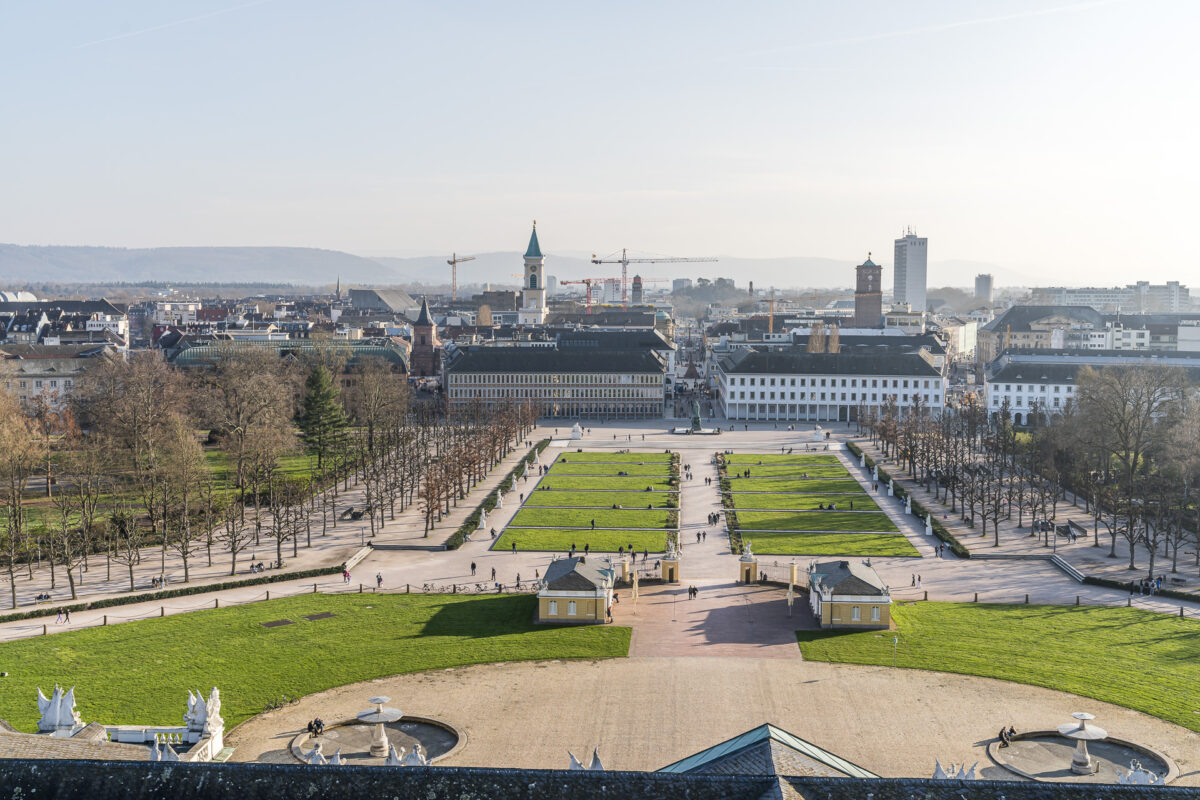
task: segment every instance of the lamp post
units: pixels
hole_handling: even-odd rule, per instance
[[[365,545],[365,526],[360,526],[360,547]]]
[[[898,636],[893,636],[893,667],[895,668],[897,664],[897,656],[898,640]]]

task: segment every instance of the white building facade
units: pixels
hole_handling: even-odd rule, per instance
[[[914,312],[924,312],[927,306],[926,288],[927,274],[927,238],[918,237],[910,229],[903,238],[894,241],[894,273],[893,294],[896,303],[907,303]]]

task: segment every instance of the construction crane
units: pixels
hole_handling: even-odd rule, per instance
[[[577,280],[568,280],[560,281],[559,285],[586,285],[585,302],[585,314],[592,314],[592,297],[593,285],[601,283],[608,279],[598,278],[585,278]]]
[[[623,308],[628,308],[627,276],[629,263],[674,263],[697,262],[716,262],[718,258],[700,257],[702,258],[682,257],[628,258],[627,249],[622,249],[620,258],[598,258],[594,253],[591,260],[592,264],[620,263],[622,268],[621,283],[622,304]]]
[[[455,253],[452,253],[452,258],[446,262],[452,267],[452,302],[456,302],[457,288],[457,264],[474,260],[477,257],[471,256],[458,257]]]

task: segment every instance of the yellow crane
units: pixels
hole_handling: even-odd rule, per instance
[[[457,264],[474,260],[477,257],[471,256],[458,257],[455,253],[452,253],[452,258],[446,262],[452,267],[452,302],[456,301],[457,291]]]

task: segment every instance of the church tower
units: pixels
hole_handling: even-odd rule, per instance
[[[440,347],[441,343],[437,337],[437,326],[430,311],[427,299],[423,296],[419,316],[412,326],[413,331],[410,354],[410,375],[418,377],[430,377],[437,376],[440,370]]]
[[[545,323],[547,313],[544,268],[545,258],[541,250],[536,231],[536,221],[534,221],[530,240],[524,258],[524,280],[522,294],[522,305],[519,316],[520,324],[525,325],[541,325]]]
[[[861,328],[882,328],[882,306],[881,279],[882,267],[872,261],[869,254],[868,258],[863,264],[856,266],[857,281],[854,299],[855,304],[854,327]]]

